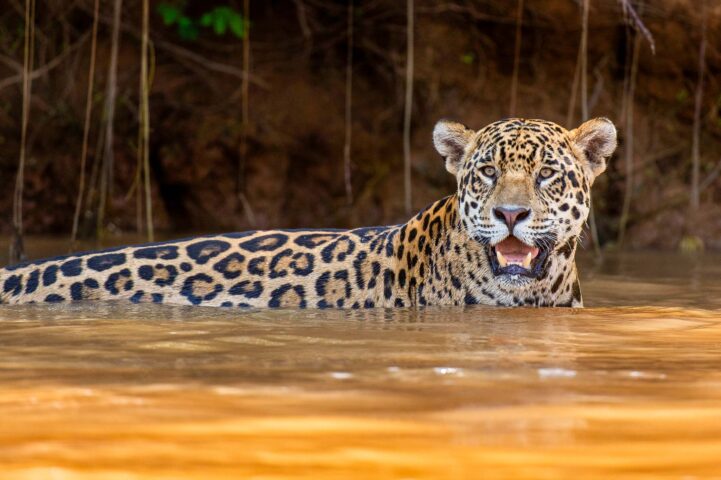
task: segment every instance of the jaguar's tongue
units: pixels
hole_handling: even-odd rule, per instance
[[[518,265],[530,270],[532,260],[539,254],[539,249],[525,244],[513,236],[510,236],[495,246],[496,255],[501,268],[511,265]]]

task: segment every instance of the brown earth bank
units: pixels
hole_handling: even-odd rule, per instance
[[[250,39],[249,126],[242,125],[242,93],[243,40],[202,31],[195,40],[183,39],[174,26],[166,26],[151,1],[152,85],[150,96],[150,169],[155,226],[165,232],[239,230],[259,228],[332,227],[393,223],[405,220],[403,185],[403,116],[406,75],[406,1],[356,0],[352,10],[353,38],[351,179],[352,201],[349,205],[343,167],[346,70],[348,39],[347,3],[312,0],[278,1],[250,1]],[[600,240],[606,246],[617,245],[624,194],[631,192],[625,247],[677,248],[684,237],[699,237],[708,249],[721,249],[721,2],[681,0],[631,2],[655,43],[655,55],[648,38],[637,33],[633,20],[616,0],[591,0],[588,36],[588,115],[609,117],[619,126],[620,146],[606,174],[596,183],[594,200]],[[516,41],[517,1],[445,1],[415,0],[413,113],[411,133],[413,210],[452,192],[456,186],[430,143],[432,127],[439,118],[452,117],[476,129],[509,114]],[[23,212],[25,232],[69,235],[78,190],[93,1],[45,1],[36,13],[35,70],[32,87]],[[571,0],[525,0],[522,14],[516,116],[553,120],[569,128],[581,122],[581,99],[571,101],[581,36],[581,5]],[[141,3],[127,0],[123,6],[118,69],[112,186],[102,225],[107,233],[134,231],[137,226],[136,177],[137,165]],[[23,4],[12,0],[0,12],[0,188],[7,193],[0,198],[0,229],[9,234],[13,191],[18,162],[22,111]],[[87,170],[89,190],[93,192],[93,166],[102,156],[102,115],[110,51],[112,2],[100,2],[98,57]],[[706,23],[705,71],[700,114],[700,208],[693,212],[689,206],[692,165],[692,131],[704,18]],[[80,231],[87,236],[96,233],[97,199],[84,205]],[[190,2],[184,8],[189,17],[225,4],[242,12],[242,2]],[[632,185],[627,189],[628,106],[633,112]],[[639,43],[634,102],[627,101],[627,92],[635,43]],[[247,134],[247,156],[241,155],[244,130]]]

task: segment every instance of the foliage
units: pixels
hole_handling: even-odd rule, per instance
[[[464,64],[468,65],[472,65],[475,61],[475,54],[472,52],[468,52],[463,54],[460,56],[460,61]]]
[[[684,88],[683,88],[677,92],[676,97],[676,101],[681,104],[684,104],[689,98],[689,91]]]
[[[218,6],[204,13],[198,18],[194,18],[185,13],[185,4],[162,3],[157,6],[157,11],[166,26],[176,26],[178,34],[182,39],[190,41],[198,39],[202,28],[211,28],[216,35],[224,36],[227,32],[240,39],[244,38],[248,29],[248,24],[241,14],[229,5]]]

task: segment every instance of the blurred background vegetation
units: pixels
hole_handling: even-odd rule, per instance
[[[5,0],[0,15],[0,188],[0,227],[5,235],[44,234],[83,238],[137,232],[144,236],[266,228],[339,227],[400,222],[427,203],[453,192],[456,185],[431,145],[431,129],[439,117],[455,118],[475,129],[507,115],[548,119],[570,128],[593,116],[609,116],[619,128],[620,146],[606,174],[594,186],[595,232],[585,237],[589,247],[595,235],[601,248],[721,249],[721,6],[717,0],[356,0],[347,2],[314,0],[163,1],[135,0]]]

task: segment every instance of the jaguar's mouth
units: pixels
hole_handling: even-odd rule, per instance
[[[548,253],[547,249],[527,245],[513,235],[494,245],[488,247],[488,255],[492,271],[495,276],[506,275],[520,275],[533,278],[539,277],[543,269]]]

